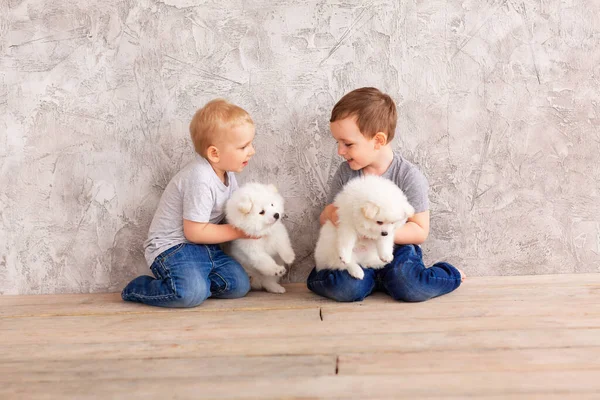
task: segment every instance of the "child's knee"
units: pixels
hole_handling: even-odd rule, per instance
[[[313,269],[307,281],[307,287],[316,294],[341,302],[348,302],[361,301],[370,294],[373,288],[369,279],[365,279],[361,280],[351,277],[347,271],[335,270],[322,270],[318,272]]]
[[[195,282],[193,281],[187,281],[176,286],[174,299],[170,305],[172,307],[187,308],[196,307],[206,300],[210,295],[210,288],[204,279],[202,279]]]
[[[226,297],[233,298],[239,298],[243,297],[247,295],[251,288],[250,281],[247,275],[237,277],[234,281],[229,283],[231,288],[228,291],[228,296]]]

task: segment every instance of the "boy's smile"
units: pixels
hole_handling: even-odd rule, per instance
[[[359,129],[355,117],[349,117],[330,123],[330,128],[332,135],[336,140],[338,144],[338,154],[345,159],[353,170],[359,170],[371,164],[376,152],[376,144],[374,138],[370,139],[365,138]]]

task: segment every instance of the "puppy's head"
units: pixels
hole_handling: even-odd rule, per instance
[[[360,235],[371,239],[376,239],[381,236],[393,236],[397,227],[403,225],[409,217],[414,214],[414,209],[406,202],[399,201],[384,205],[371,201],[366,201],[360,207],[356,214],[359,222],[356,227]]]
[[[372,239],[376,239],[382,236],[394,235],[395,229],[405,223],[407,219],[414,214],[414,209],[409,203],[401,189],[392,182],[384,178],[373,176],[368,176],[352,182],[348,188],[351,196],[354,209],[353,214],[354,225],[359,235]]]
[[[271,227],[280,220],[284,212],[282,196],[277,191],[276,186],[256,183],[248,183],[236,191],[227,202],[226,209],[227,221],[231,224],[250,235],[257,236],[263,236],[267,234]]]

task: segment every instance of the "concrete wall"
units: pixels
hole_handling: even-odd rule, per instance
[[[276,183],[287,199],[288,219],[298,258],[288,278],[297,282],[307,277],[318,230],[317,217],[324,203],[330,177],[340,161],[327,126],[332,105],[347,91],[363,86],[376,86],[392,95],[401,112],[394,146],[424,171],[431,183],[432,236],[424,246],[427,264],[444,258],[472,275],[595,272],[600,271],[600,167],[598,162],[600,131],[600,1],[525,0],[338,1],[264,0],[208,1],[198,0],[132,1],[0,0],[0,294],[117,291],[134,276],[147,272],[141,247],[161,192],[174,173],[193,157],[187,130],[192,113],[213,97],[225,97],[247,109],[257,122],[256,156],[239,181],[254,179]]]

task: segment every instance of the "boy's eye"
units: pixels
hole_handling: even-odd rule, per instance
[[[265,213],[265,212],[263,209],[262,211],[258,213],[261,215],[264,215]]]
[[[379,225],[383,225],[383,221],[377,221],[378,226]]]

